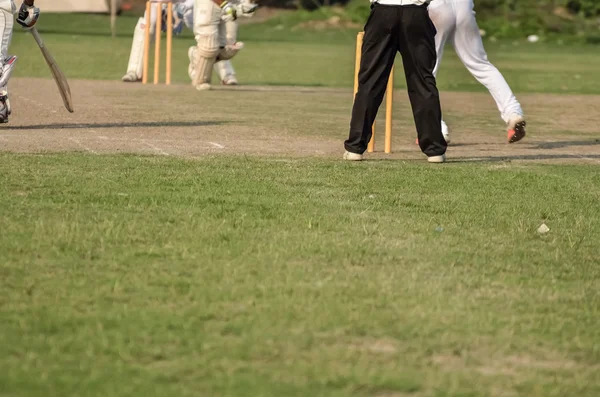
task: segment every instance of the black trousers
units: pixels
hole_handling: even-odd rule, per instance
[[[359,85],[352,112],[349,138],[345,143],[346,151],[363,154],[372,136],[372,126],[384,96],[387,83],[397,51],[401,53],[409,95],[421,150],[428,156],[444,155],[447,146],[441,131],[441,110],[439,96],[433,71],[436,61],[435,38],[436,30],[429,17],[426,6],[398,6],[380,5],[375,3],[365,26],[359,75]]]

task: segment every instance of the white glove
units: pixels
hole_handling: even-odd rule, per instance
[[[222,21],[226,22],[235,21],[237,18],[237,13],[238,11],[236,7],[227,1],[224,1],[220,6],[222,11],[221,18]]]
[[[185,5],[182,3],[176,3],[173,8],[172,16],[173,26],[173,34],[178,35],[182,33],[184,26],[184,19]],[[167,32],[168,20],[167,22],[168,15],[167,4],[163,5],[161,14],[162,16],[162,23],[161,28],[163,32]]]
[[[258,4],[253,3],[249,1],[243,1],[242,3],[238,5],[238,14],[239,14],[245,17],[252,17],[259,6]]]
[[[25,29],[31,29],[36,23],[39,17],[40,13],[40,9],[34,6],[28,6],[27,4],[23,3],[20,8],[18,14],[16,21]]]

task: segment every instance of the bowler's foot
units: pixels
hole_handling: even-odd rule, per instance
[[[449,134],[449,129],[446,123],[442,119],[441,124],[442,134],[447,144],[448,144],[451,142]]]
[[[446,123],[442,120],[441,123],[441,129],[443,137],[447,144],[448,144],[451,142],[449,134],[449,129]],[[418,137],[415,142],[417,146],[419,143]]]
[[[508,143],[515,143],[519,141],[525,137],[526,133],[526,122],[523,116],[518,115],[510,118],[507,124],[507,137]]]

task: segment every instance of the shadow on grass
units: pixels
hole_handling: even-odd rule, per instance
[[[43,130],[80,129],[95,128],[99,129],[104,128],[115,128],[138,127],[186,127],[209,126],[222,125],[228,123],[225,121],[191,121],[187,122],[175,121],[166,121],[164,122],[137,122],[93,123],[58,123],[34,125],[8,126],[0,128],[0,130]]]
[[[541,143],[537,146],[531,149],[553,149],[569,147],[578,146],[587,146],[600,145],[600,139],[596,139],[592,140],[570,141],[565,141],[547,142]]]
[[[94,36],[112,38],[111,32],[107,30],[108,31],[91,31],[79,32],[67,30],[47,29],[39,29],[39,33],[42,35],[59,35],[79,37]],[[127,38],[131,39],[131,33],[127,31],[116,33],[115,38]]]
[[[471,143],[451,143],[449,144],[449,148],[456,147],[462,147],[475,146],[480,145],[479,143],[475,142]]]
[[[255,92],[282,92],[305,93],[323,93],[327,92],[338,93],[343,93],[348,92],[351,88],[337,87],[327,87],[321,84],[305,85],[282,84],[269,82],[265,83],[249,84],[233,86],[214,86],[213,91],[232,91]]]

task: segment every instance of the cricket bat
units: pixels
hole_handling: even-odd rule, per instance
[[[54,59],[44,44],[36,28],[34,26],[30,31],[38,45],[46,62],[50,69],[54,79],[57,85],[65,107],[69,112],[73,113],[74,111],[70,88],[67,80]]]

